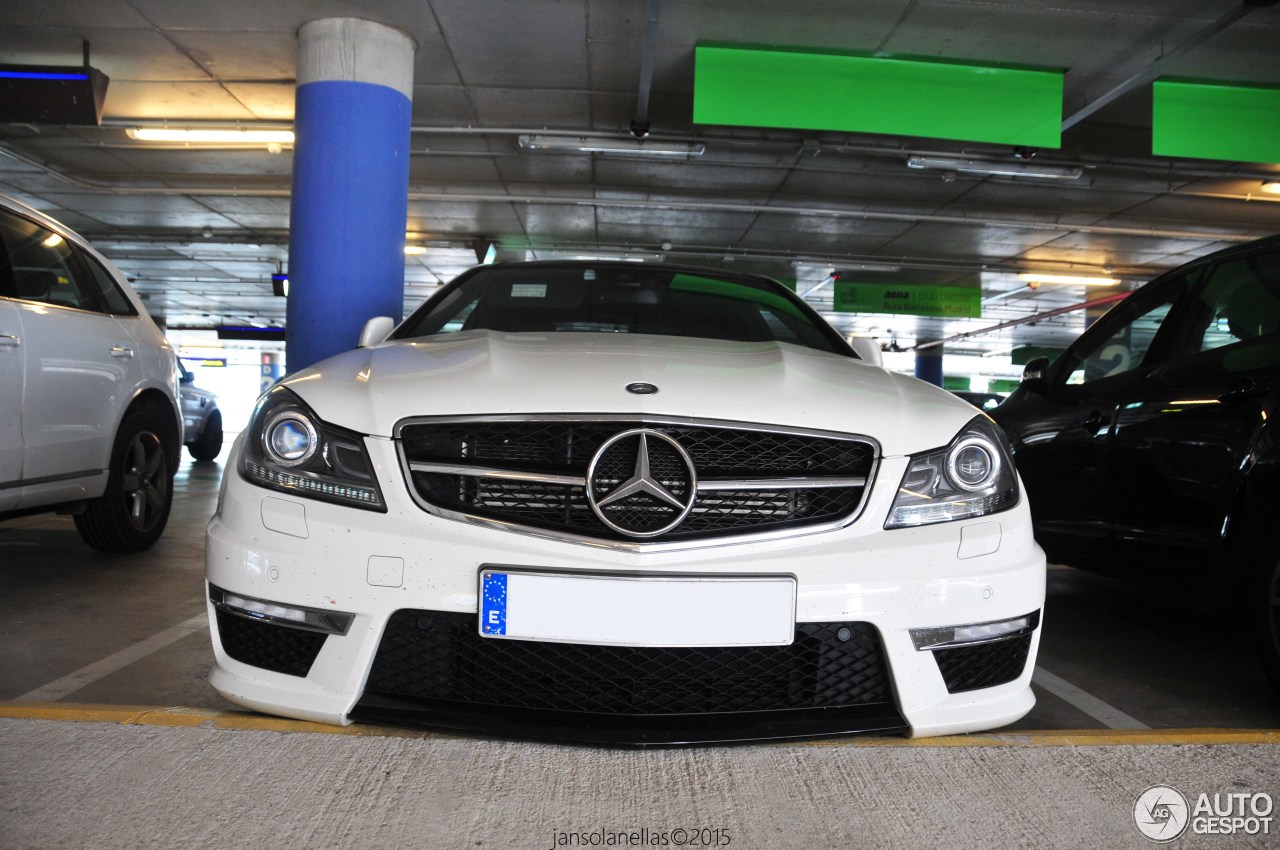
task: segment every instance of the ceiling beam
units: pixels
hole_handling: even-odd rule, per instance
[[[646,22],[635,117],[630,126],[631,134],[637,138],[646,138],[649,134],[650,124],[648,115],[655,61],[656,41],[660,11],[661,0],[648,0],[646,8]]]
[[[1160,58],[1064,119],[1061,128],[1064,132],[1130,92],[1153,81],[1182,56],[1230,26],[1260,6],[1269,5],[1276,0],[1254,0],[1245,2],[1229,11],[1193,35],[1164,54]]]

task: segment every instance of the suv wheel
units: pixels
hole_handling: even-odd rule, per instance
[[[86,510],[74,518],[77,528],[87,545],[102,551],[119,553],[139,551],[150,547],[164,531],[171,505],[173,471],[170,466],[170,453],[166,448],[153,413],[145,409],[135,409],[126,414],[116,438],[112,453],[106,492],[100,497],[88,502]]]
[[[196,461],[211,461],[220,453],[223,443],[223,432],[221,412],[215,411],[209,415],[202,433],[199,438],[188,446],[188,451]]]

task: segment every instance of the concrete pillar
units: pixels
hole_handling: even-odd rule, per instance
[[[353,18],[330,18],[311,21],[300,27],[296,99],[289,256],[290,291],[287,308],[287,366],[293,373],[329,356],[355,347],[364,321],[382,314],[400,320],[403,311],[404,237],[406,224],[414,42],[406,33],[384,25]]]
[[[916,351],[915,377],[941,387],[943,383],[943,346],[939,345]],[[926,342],[929,340],[923,340],[919,342]]]

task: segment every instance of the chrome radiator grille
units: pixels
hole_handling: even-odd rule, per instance
[[[423,509],[446,516],[491,520],[557,536],[633,542],[679,542],[849,522],[861,506],[877,460],[877,448],[869,438],[730,423],[602,416],[598,418],[423,419],[403,421],[397,430],[399,452],[413,497]]]

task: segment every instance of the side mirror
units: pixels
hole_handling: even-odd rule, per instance
[[[1020,388],[1032,393],[1043,394],[1046,387],[1045,377],[1050,361],[1047,356],[1040,356],[1030,360],[1025,366],[1022,375]]]
[[[880,346],[877,341],[871,337],[857,336],[850,335],[847,340],[855,353],[864,361],[873,366],[883,366]]]
[[[1043,379],[1050,362],[1048,356],[1040,356],[1030,360],[1025,366],[1023,371],[1021,380],[1026,381],[1036,379]]]
[[[384,342],[395,327],[395,321],[391,317],[379,316],[369,319],[365,324],[359,338],[358,347],[367,347]]]

